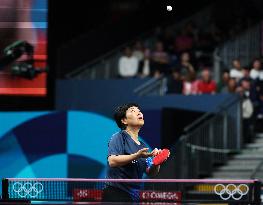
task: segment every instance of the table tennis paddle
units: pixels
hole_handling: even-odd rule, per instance
[[[163,149],[158,155],[153,158],[152,163],[157,166],[158,165],[162,164],[165,160],[166,161],[170,154],[170,151],[167,149]]]

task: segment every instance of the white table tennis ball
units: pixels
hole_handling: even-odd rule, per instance
[[[167,11],[172,11],[172,6],[167,6]]]

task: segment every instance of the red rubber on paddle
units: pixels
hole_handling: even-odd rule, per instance
[[[158,155],[153,158],[153,164],[157,166],[158,165],[162,164],[169,156],[170,152],[168,149],[163,149]]]

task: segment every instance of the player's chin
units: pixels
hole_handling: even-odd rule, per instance
[[[144,124],[144,120],[140,120],[138,123],[139,126],[143,126]]]

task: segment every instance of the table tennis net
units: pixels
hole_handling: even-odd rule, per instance
[[[261,183],[257,180],[208,180],[186,179],[170,180],[166,179],[150,180],[146,179],[142,180],[126,180],[120,179],[116,180],[102,179],[82,179],[42,178],[30,179],[12,178],[2,179],[2,197],[6,200],[19,200],[23,199],[33,201],[86,201],[99,202],[102,200],[103,192],[106,186],[128,187],[133,186],[140,187],[137,191],[140,202],[174,202],[172,203],[180,202],[191,203],[189,202],[233,203],[255,204],[260,202]]]

